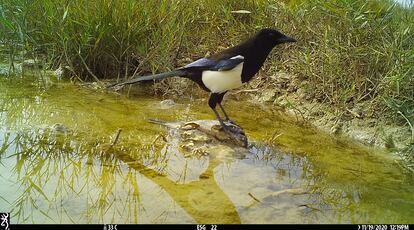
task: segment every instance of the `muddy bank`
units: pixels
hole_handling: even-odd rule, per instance
[[[384,148],[397,152],[401,149],[407,147],[410,143],[411,132],[408,126],[399,125],[381,116],[369,101],[353,105],[352,107],[342,108],[335,107],[323,102],[319,102],[308,93],[311,89],[307,81],[301,81],[295,77],[287,74],[280,73],[269,77],[264,85],[260,79],[255,80],[248,89],[241,90],[231,93],[229,98],[239,99],[245,95],[252,103],[272,104],[296,118],[298,122],[312,125],[319,129],[336,136],[344,136],[355,140],[365,145]]]

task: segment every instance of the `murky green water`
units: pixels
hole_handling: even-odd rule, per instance
[[[146,122],[150,118],[173,121],[214,118],[204,100],[178,101],[176,106],[165,110],[160,104],[160,99],[143,95],[133,98],[95,91],[66,83],[57,83],[29,78],[9,79],[2,77],[0,81],[0,211],[7,211],[12,213],[12,223],[224,223],[414,223],[414,183],[413,176],[399,168],[392,158],[375,149],[367,149],[347,141],[336,139],[311,129],[300,126],[275,109],[230,101],[225,105],[233,119],[243,126],[252,143],[247,154],[242,157],[203,156],[186,157],[171,145],[158,138],[159,134],[168,135],[164,128]],[[118,129],[123,129],[116,145],[111,146]],[[268,143],[272,137],[276,137],[273,143]]]

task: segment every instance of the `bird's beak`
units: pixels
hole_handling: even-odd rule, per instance
[[[293,42],[297,42],[297,40],[291,37],[287,36],[286,36],[278,41],[282,42],[281,43]]]

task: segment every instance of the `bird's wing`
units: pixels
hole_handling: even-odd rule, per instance
[[[219,61],[218,62],[214,67],[215,69],[212,70],[223,71],[230,70],[237,66],[239,64],[243,62],[244,62],[244,57],[240,55],[236,55],[238,56],[232,57],[229,59],[223,59]]]
[[[214,60],[207,58],[202,58],[195,61],[183,67],[182,69],[189,70],[200,70],[223,71],[231,70],[232,69],[244,61],[244,57],[240,55],[238,55],[233,57],[220,59],[221,60]]]
[[[201,70],[208,69],[216,65],[217,63],[216,61],[206,58],[201,58],[183,67],[183,69],[189,69],[189,70],[193,69],[197,69]]]

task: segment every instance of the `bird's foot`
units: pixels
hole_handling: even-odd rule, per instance
[[[225,118],[224,122],[229,123],[233,125],[240,126],[235,122],[233,121],[229,118]]]
[[[245,134],[242,128],[233,122],[231,121],[224,121],[224,122],[220,122],[221,127],[224,132],[232,139],[244,147],[247,147],[247,139]],[[228,124],[223,123],[225,122],[228,123]]]

